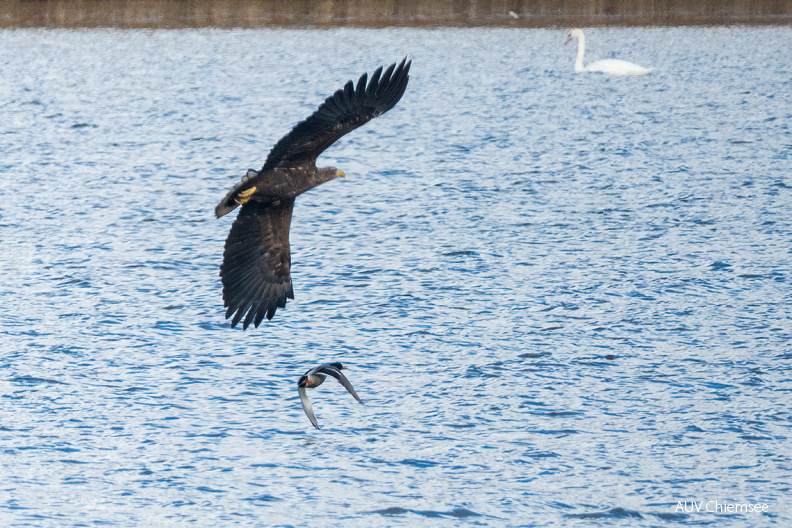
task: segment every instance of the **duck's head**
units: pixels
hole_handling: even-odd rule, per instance
[[[345,367],[339,362],[333,362],[335,363],[330,363],[329,365],[339,370],[344,370],[348,368],[346,367]]]

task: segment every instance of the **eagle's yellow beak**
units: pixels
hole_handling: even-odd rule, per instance
[[[336,175],[336,177],[340,177],[341,178],[345,177],[345,175],[344,171],[341,170],[337,170]]]

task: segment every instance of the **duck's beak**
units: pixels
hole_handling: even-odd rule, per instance
[[[336,177],[340,177],[341,178],[345,177],[345,174],[343,170],[337,170],[336,175]]]

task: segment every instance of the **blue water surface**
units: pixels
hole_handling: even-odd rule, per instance
[[[790,526],[792,481],[792,275],[792,28],[587,29],[587,61],[614,56],[657,69],[645,78],[573,73],[574,48],[562,46],[565,30],[478,29],[188,30],[3,30],[0,38],[0,524],[11,526],[678,526]],[[247,169],[260,167],[271,145],[343,83],[408,55],[414,59],[410,84],[399,106],[338,142],[319,159],[347,173],[297,199],[291,231],[295,300],[256,330],[231,329],[225,319],[218,270],[233,215],[216,220],[212,209]],[[341,360],[366,406],[359,405],[335,382],[310,392],[321,430],[312,429],[297,400],[296,381],[310,366]],[[713,501],[767,505],[766,513],[686,512],[678,504]]]

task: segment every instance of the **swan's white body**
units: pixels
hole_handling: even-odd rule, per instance
[[[565,44],[574,39],[578,39],[578,50],[574,68],[576,73],[593,72],[597,72],[606,73],[614,75],[645,75],[651,72],[652,70],[630,62],[616,59],[606,59],[597,61],[584,67],[583,61],[585,50],[585,38],[581,29],[574,29],[569,34]]]

